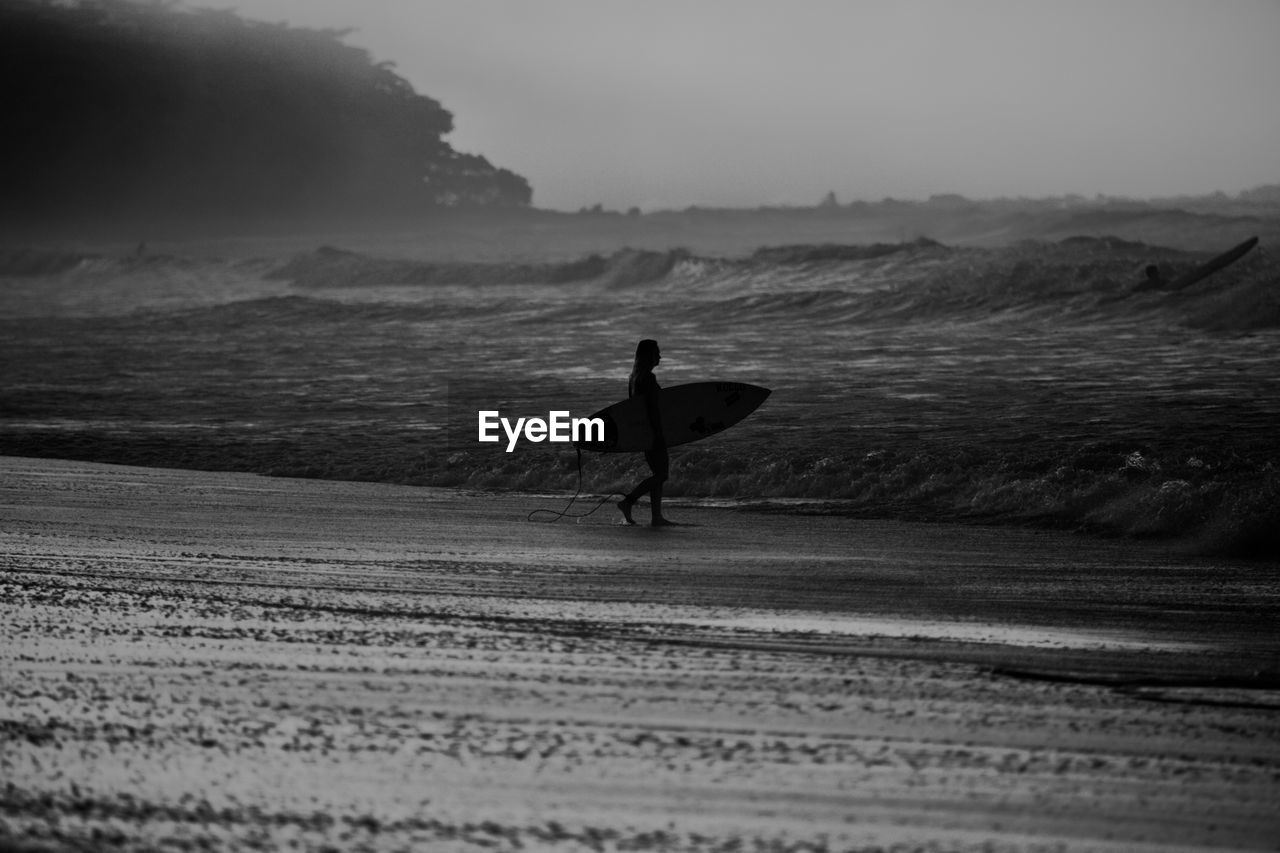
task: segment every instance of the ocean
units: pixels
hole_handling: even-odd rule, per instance
[[[655,337],[664,355],[656,376],[664,386],[707,380],[749,382],[773,389],[762,409],[724,434],[673,450],[669,497],[751,510],[1047,526],[1117,535],[1170,537],[1209,553],[1273,557],[1280,553],[1280,263],[1263,245],[1238,263],[1185,290],[1134,292],[1148,263],[1159,263],[1175,275],[1211,257],[1114,238],[1082,237],[981,248],[930,241],[782,246],[730,253],[637,249],[492,261],[434,260],[316,245],[300,251],[254,257],[13,249],[0,253],[0,454],[529,493],[530,506],[559,506],[581,488],[580,512],[646,473],[639,455],[578,454],[565,445],[521,443],[514,452],[475,442],[478,407],[522,417],[563,409],[584,416],[623,397],[637,340]]]

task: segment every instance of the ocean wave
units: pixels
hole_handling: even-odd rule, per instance
[[[16,248],[0,249],[0,276],[15,277],[31,277],[57,275],[76,268],[90,260],[91,256],[73,252],[44,250],[33,248],[20,247]]]
[[[191,309],[180,312],[163,312],[157,316],[139,318],[150,324],[167,324],[212,330],[240,328],[289,329],[292,334],[303,328],[346,325],[380,324],[391,322],[421,322],[437,316],[429,306],[380,303],[346,303],[326,298],[295,294],[288,294],[241,300]]]
[[[1026,243],[1000,250],[951,248],[927,241],[895,246],[798,246],[761,250],[746,259],[700,263],[694,258],[680,263],[667,277],[664,295],[687,302],[691,314],[726,325],[743,322],[793,322],[838,326],[853,323],[907,323],[923,321],[1158,322],[1228,332],[1280,327],[1280,263],[1262,251],[1182,292],[1139,292],[1146,265],[1158,263],[1173,278],[1207,259],[1202,253],[1185,253],[1112,238],[1073,238],[1056,244]]]
[[[148,252],[141,245],[134,254],[122,256],[64,250],[53,250],[30,247],[0,248],[0,277],[21,278],[44,277],[104,277],[128,275],[153,277],[202,271],[244,276],[266,271],[273,265],[271,261],[259,259],[230,261],[222,259],[195,257]]]
[[[12,317],[115,317],[140,312],[180,311],[244,299],[259,298],[283,288],[262,278],[274,264],[264,260],[224,260],[144,253],[122,257],[36,249],[13,249],[0,252],[0,310]]]
[[[750,257],[748,263],[758,266],[812,264],[835,262],[872,260],[905,253],[917,254],[922,250],[946,250],[942,243],[926,238],[920,238],[911,242],[891,244],[879,243],[865,245],[828,243],[824,244],[806,244],[759,248]]]
[[[465,285],[601,283],[612,286],[628,286],[661,279],[688,253],[679,250],[661,251],[622,250],[609,256],[594,254],[573,261],[541,263],[432,262],[376,257],[326,246],[311,252],[297,256],[272,271],[270,278],[286,280],[305,288],[347,288],[393,285]]]
[[[778,246],[731,257],[635,250],[537,264],[431,263],[324,248],[291,258],[238,261],[160,256],[117,258],[60,253],[9,253],[0,265],[0,452],[303,476],[535,491],[576,488],[573,454],[458,455],[440,442],[450,384],[482,382],[486,398],[531,413],[564,407],[591,412],[621,396],[636,339],[654,335],[664,344],[663,385],[720,377],[772,387],[770,401],[741,429],[679,452],[671,493],[691,499],[804,502],[807,510],[1078,526],[1143,535],[1174,535],[1193,528],[1244,550],[1275,517],[1275,375],[1280,348],[1280,265],[1264,246],[1182,291],[1141,290],[1146,265],[1157,264],[1174,279],[1212,257],[1114,238],[1074,237],[988,249],[918,241],[900,244]],[[585,488],[602,492],[635,478],[637,460],[593,458]]]
[[[285,260],[228,261],[160,255],[118,258],[22,248],[0,253],[0,276],[7,278],[3,307],[25,317],[36,313],[117,314],[139,311],[209,310],[236,302],[254,303],[210,316],[232,316],[344,318],[355,315],[422,320],[500,317],[505,313],[553,317],[560,323],[583,322],[603,310],[628,312],[638,296],[711,323],[803,323],[833,326],[862,322],[899,323],[940,320],[1035,319],[1046,322],[1154,321],[1225,333],[1280,328],[1280,262],[1263,247],[1187,289],[1175,292],[1141,290],[1145,267],[1155,264],[1172,280],[1208,260],[1209,253],[1183,252],[1118,238],[1074,236],[1057,242],[1026,242],[998,249],[951,247],[927,239],[895,244],[846,245],[833,244],[763,247],[744,257],[703,257],[678,249],[664,251],[628,250],[545,263],[430,262],[373,256],[326,246]]]

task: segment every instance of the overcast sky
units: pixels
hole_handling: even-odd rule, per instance
[[[244,18],[316,27],[355,28],[345,42],[365,48],[455,115],[451,144],[527,177],[538,207],[569,210],[600,203],[611,209],[816,203],[830,189],[840,200],[925,197],[953,191],[975,198],[1099,193],[1140,197],[1239,190],[1280,180],[1280,0],[186,0],[187,5],[236,9]]]

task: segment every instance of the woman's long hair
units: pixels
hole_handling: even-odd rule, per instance
[[[657,341],[652,339],[643,339],[637,345],[633,367],[628,380],[629,393],[634,394],[636,380],[642,373],[650,372],[654,364],[659,349]]]

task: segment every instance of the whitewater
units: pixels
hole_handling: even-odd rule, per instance
[[[669,494],[678,501],[769,511],[1050,526],[1130,535],[1178,537],[1200,551],[1263,556],[1277,553],[1277,430],[1280,420],[1280,264],[1265,244],[1235,265],[1181,292],[1134,292],[1146,264],[1159,263],[1174,276],[1211,256],[1111,238],[1084,237],[990,248],[955,247],[934,242],[783,246],[724,256],[704,252],[631,250],[504,262],[432,261],[323,246],[287,255],[236,259],[154,254],[124,256],[17,248],[0,253],[0,454],[530,493],[531,508],[578,490],[601,497],[628,487],[644,467],[640,458],[524,443],[511,454],[475,441],[478,409],[530,414],[562,409],[585,415],[623,397],[636,341],[656,337],[665,355],[657,376],[664,386],[706,380],[753,382],[774,392],[759,412],[722,436],[674,450]]]

